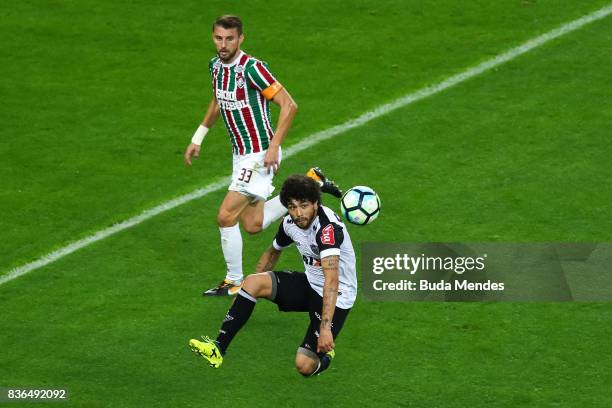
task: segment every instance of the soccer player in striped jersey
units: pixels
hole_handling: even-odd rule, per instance
[[[265,63],[243,52],[240,47],[244,39],[241,20],[237,16],[225,15],[214,21],[212,37],[218,54],[209,62],[209,69],[212,79],[213,96],[202,123],[198,128],[184,154],[185,163],[190,166],[192,158],[199,156],[202,140],[221,115],[229,134],[233,153],[233,169],[232,180],[218,213],[217,219],[220,230],[222,249],[227,268],[226,277],[220,284],[204,292],[204,295],[235,295],[239,290],[243,278],[242,263],[242,239],[239,224],[249,233],[257,233],[286,213],[278,197],[266,201],[273,191],[272,179],[281,162],[282,155],[281,144],[289,129],[297,110],[297,105],[287,91],[275,78]],[[323,191],[341,197],[341,190],[331,181],[326,179],[320,168],[309,169],[308,175],[319,182]],[[272,126],[269,105],[270,100],[281,108],[275,131]]]

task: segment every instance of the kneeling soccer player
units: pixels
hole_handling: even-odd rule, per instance
[[[251,316],[258,298],[266,298],[277,304],[280,311],[308,312],[310,321],[303,342],[298,348],[295,361],[297,370],[304,376],[316,375],[328,368],[335,354],[334,343],[355,300],[357,291],[357,282],[355,268],[355,256],[349,234],[339,217],[330,209],[321,204],[319,184],[310,178],[300,175],[293,175],[284,182],[280,195],[281,202],[288,210],[288,215],[284,217],[272,245],[262,255],[257,266],[257,273],[248,276],[224,319],[216,341],[204,336],[204,342],[192,338],[189,343],[192,350],[204,358],[214,368],[220,367],[230,342]],[[294,242],[302,257],[306,272],[272,271],[278,260],[282,250]]]

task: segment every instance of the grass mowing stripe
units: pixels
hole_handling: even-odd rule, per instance
[[[364,113],[358,117],[328,129],[309,135],[302,141],[284,150],[284,157],[288,158],[316,144],[364,124],[379,117],[410,104],[438,93],[511,60],[554,39],[576,30],[588,24],[606,17],[612,12],[612,3],[594,12],[572,21],[526,42],[478,65],[452,76],[438,84],[420,89],[370,111]],[[13,269],[6,274],[0,277],[0,285],[32,271],[45,266],[61,258],[102,239],[141,223],[157,215],[221,189],[229,183],[229,178],[225,177],[202,188],[159,205],[127,220],[97,232],[87,237],[69,244],[34,261]]]

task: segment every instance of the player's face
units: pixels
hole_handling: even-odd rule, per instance
[[[244,38],[243,35],[239,35],[237,28],[226,29],[220,26],[215,26],[213,33],[213,40],[215,44],[218,56],[222,62],[227,63],[232,62],[232,61],[240,50],[240,46]]]
[[[318,209],[318,203],[313,203],[309,201],[305,200],[300,201],[292,199],[288,203],[287,209],[294,223],[300,228],[305,229],[309,226],[315,217],[317,213]]]

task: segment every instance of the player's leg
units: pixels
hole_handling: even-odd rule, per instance
[[[280,203],[280,196],[276,196],[267,201],[258,200],[252,203],[244,209],[240,216],[240,223],[245,231],[251,234],[257,233],[268,227],[272,223],[279,219],[287,213],[287,209]]]
[[[268,197],[273,189],[272,182],[272,176],[265,174],[263,164],[265,152],[233,157],[232,178],[227,194],[219,210],[217,218],[220,231],[222,248],[227,267],[226,278],[216,287],[206,291],[203,295],[233,295],[238,292],[243,275],[242,266],[242,239],[238,222],[242,213],[255,199],[264,200]],[[250,230],[254,226],[249,225]]]
[[[264,152],[257,154],[234,158],[232,181],[229,187],[229,191],[220,207],[217,219],[220,231],[222,248],[227,268],[226,277],[219,285],[206,291],[203,295],[233,295],[238,292],[243,275],[242,266],[242,240],[238,220],[249,234],[258,232],[285,214],[287,210],[282,205],[278,196],[265,202],[274,189],[272,184],[273,174],[267,172],[263,166]]]
[[[296,272],[276,271],[269,273],[272,278],[271,283],[272,283],[271,292],[268,299],[277,304],[279,310],[287,312],[306,312],[310,310],[310,293],[311,289],[305,273]],[[298,350],[295,361],[296,367],[300,373],[306,376],[310,375],[316,370],[319,363],[319,358],[316,353],[312,352],[310,344],[314,345],[316,351],[316,341],[315,330],[308,330],[306,335],[312,337],[308,342],[304,341]]]
[[[214,296],[233,295],[238,292],[243,277],[242,264],[242,250],[243,244],[240,229],[238,222],[240,215],[249,204],[252,198],[240,193],[233,191],[229,191],[226,196],[221,205],[218,213],[217,220],[219,227],[222,251],[226,264],[226,277],[219,285],[204,292],[205,296]]]
[[[253,198],[245,194],[234,191],[228,191],[218,211],[217,220],[219,227],[231,227],[237,224],[241,214],[249,205],[252,202]]]
[[[298,348],[295,358],[295,366],[297,370],[302,376],[307,377],[317,375],[327,369],[335,355],[334,349],[326,353],[316,353],[317,348],[318,332],[320,321],[315,322],[311,320],[302,343]],[[335,336],[333,330],[331,334]]]
[[[327,178],[322,170],[318,167],[313,167],[307,171],[306,175],[319,183],[322,192],[330,194],[338,198],[342,197],[342,191],[335,183],[335,182]]]
[[[237,333],[246,323],[252,314],[258,298],[265,297],[269,298],[272,293],[272,279],[270,274],[267,273],[251,274],[245,279],[242,287],[239,291],[223,321],[216,340],[212,340],[206,336],[202,341],[195,339],[190,339],[189,344],[190,348],[209,362],[212,367],[217,368],[222,364],[223,358],[229,345]]]
[[[251,315],[258,298],[266,298],[276,303],[281,311],[308,311],[308,299],[304,289],[308,284],[305,274],[296,272],[264,272],[247,276],[230,309],[226,315],[216,340],[223,355],[235,335],[244,325]]]
[[[320,295],[311,288],[309,288],[309,314],[310,322],[303,341],[297,351],[295,363],[297,371],[304,376],[311,376],[318,375],[328,368],[335,356],[335,349],[328,352],[316,352],[320,327],[322,310],[322,299]],[[334,311],[334,315],[332,319],[332,335],[335,340],[339,334],[349,313],[350,309],[343,309],[336,307]]]
[[[256,234],[262,230],[263,222],[263,211],[265,203],[261,200],[257,200],[251,202],[243,211],[240,215],[240,223],[244,231],[250,234]]]
[[[272,291],[272,279],[268,273],[260,273],[247,276],[232,305],[226,315],[216,340],[219,346],[221,353],[224,354],[232,340],[237,333],[249,319],[255,307],[258,298],[269,297]]]
[[[318,355],[314,352],[308,349],[301,347],[299,347],[296,354],[295,361],[295,366],[299,373],[306,377],[312,375],[317,369],[320,363]]]

